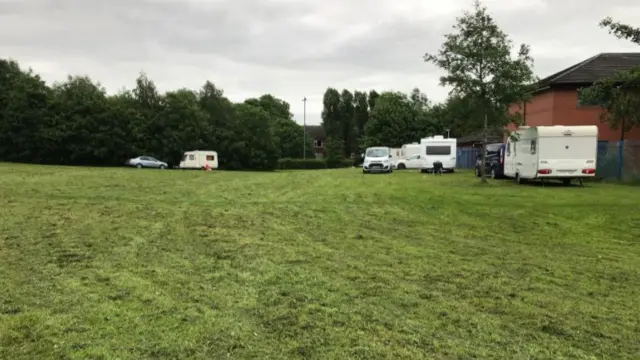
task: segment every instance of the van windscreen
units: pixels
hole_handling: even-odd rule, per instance
[[[451,146],[443,145],[432,145],[430,146],[426,146],[426,155],[450,155],[451,153]]]

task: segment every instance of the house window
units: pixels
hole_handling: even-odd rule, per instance
[[[536,154],[536,140],[531,140],[530,150],[531,154]]]
[[[215,156],[213,155],[207,155],[206,157],[206,161],[215,161]]]
[[[314,147],[322,147],[323,145],[323,144],[322,140],[314,140]]]

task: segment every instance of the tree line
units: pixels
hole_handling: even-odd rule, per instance
[[[221,167],[228,169],[270,170],[276,168],[278,159],[283,157],[302,158],[305,151],[312,156],[311,139],[304,143],[303,128],[293,120],[288,103],[269,94],[234,104],[212,82],[206,82],[199,91],[181,89],[160,93],[153,82],[142,73],[137,79],[135,88],[109,96],[103,88],[86,76],[70,76],[66,81],[49,86],[36,74],[29,70],[22,70],[16,61],[0,60],[0,161],[71,165],[121,165],[128,158],[144,154],[158,157],[172,165],[178,165],[184,151],[199,149],[218,150]]]

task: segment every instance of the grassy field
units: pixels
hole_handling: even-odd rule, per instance
[[[638,298],[640,294],[640,188],[607,184],[567,187],[517,186],[505,180],[481,187],[469,172],[438,176],[407,172],[364,176],[355,169],[270,173],[192,172],[147,170],[46,167],[0,164],[0,359],[419,359],[638,359],[640,355]]]

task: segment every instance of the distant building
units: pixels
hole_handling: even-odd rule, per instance
[[[580,102],[578,95],[578,89],[592,85],[595,82],[611,76],[617,72],[629,70],[640,65],[640,53],[602,53],[547,77],[539,81],[530,101],[524,104],[512,104],[510,108],[512,112],[518,111],[522,114],[524,124],[528,126],[577,125],[597,125],[599,130],[599,141],[619,141],[621,130],[611,130],[608,124],[602,123],[599,118],[602,108],[595,104],[584,104]],[[640,140],[640,128],[635,128],[625,134],[625,139],[632,140]],[[514,130],[516,126],[512,124],[506,129]]]
[[[312,138],[313,142],[313,150],[314,154],[317,159],[323,159],[325,154],[324,151],[325,134],[324,129],[321,125],[307,125],[306,130],[307,134]]]

